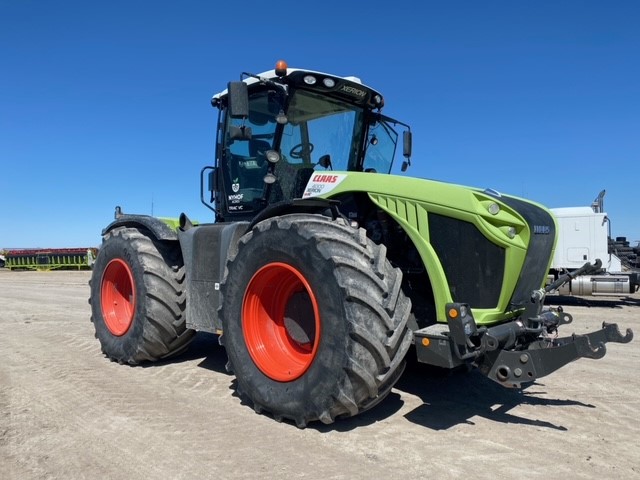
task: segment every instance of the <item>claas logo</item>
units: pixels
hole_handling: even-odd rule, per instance
[[[326,175],[318,174],[313,177],[313,182],[322,183],[336,183],[339,177],[336,175]]]

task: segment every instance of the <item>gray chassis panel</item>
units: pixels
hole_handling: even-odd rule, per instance
[[[183,231],[178,231],[178,237],[184,261],[186,276],[186,311],[187,327],[196,330],[216,333],[222,329],[222,324],[217,314],[220,303],[220,284],[223,280],[225,266],[228,256],[237,246],[238,240],[247,230],[250,222],[234,222],[230,223],[205,224],[192,227]]]

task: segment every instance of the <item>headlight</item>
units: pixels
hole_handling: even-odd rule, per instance
[[[492,203],[488,206],[488,210],[490,214],[495,215],[499,213],[500,211],[500,206],[496,203]]]
[[[274,164],[280,161],[280,154],[275,150],[267,150],[265,154],[266,157],[269,162]]]

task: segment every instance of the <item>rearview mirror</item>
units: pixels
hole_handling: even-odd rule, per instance
[[[249,100],[247,84],[241,81],[239,82],[228,82],[228,107],[231,118],[247,118],[249,114]]]
[[[404,173],[411,164],[410,158],[412,153],[412,134],[410,130],[405,130],[403,133],[403,156],[407,159],[402,163],[401,170]]]
[[[326,155],[321,156],[317,163],[317,164],[326,169],[331,169],[332,171],[332,165],[331,158],[329,154],[324,154]]]
[[[403,133],[403,156],[407,158],[410,158],[412,153],[412,134],[410,130],[405,130]]]

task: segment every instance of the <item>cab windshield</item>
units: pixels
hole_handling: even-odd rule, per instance
[[[223,158],[227,165],[225,179],[228,212],[250,212],[260,208],[262,203],[300,198],[311,175],[317,170],[363,171],[383,173],[390,173],[395,153],[398,136],[389,120],[378,114],[373,114],[346,102],[305,90],[296,90],[286,99],[283,94],[272,90],[264,90],[250,94],[249,100],[249,117],[245,119],[233,119],[227,115]],[[272,170],[277,180],[271,185],[265,184],[264,178],[269,168],[265,153],[269,150],[277,150],[282,157]],[[238,135],[242,128],[251,128],[251,135]]]

